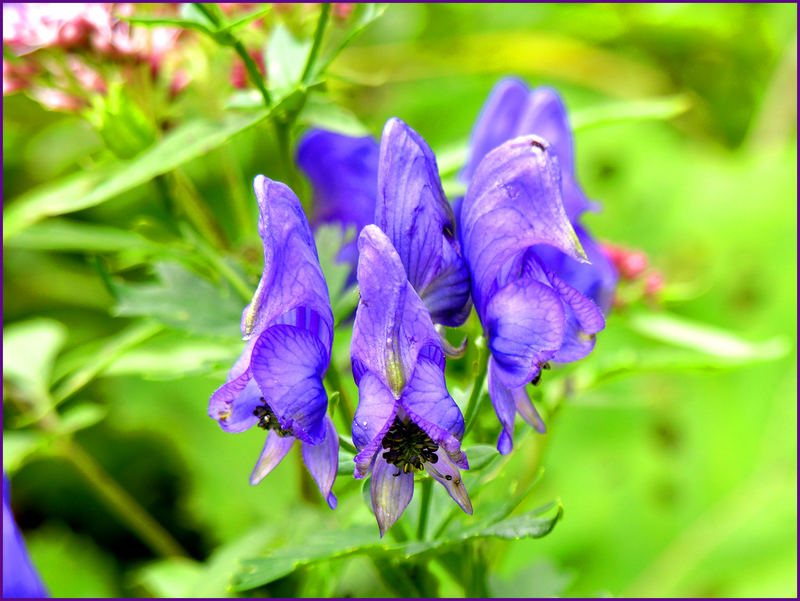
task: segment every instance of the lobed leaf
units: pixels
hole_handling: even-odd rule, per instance
[[[500,538],[508,540],[517,540],[523,538],[539,538],[548,534],[562,516],[563,510],[560,504],[552,503],[539,509],[486,526],[478,526],[465,530],[457,536],[428,541],[413,541],[402,543],[384,543],[379,540],[375,526],[360,526],[337,532],[323,534],[301,546],[294,546],[276,550],[266,557],[244,560],[239,570],[234,574],[231,587],[238,592],[262,586],[289,574],[298,568],[316,563],[358,554],[379,555],[406,560],[425,553],[461,544],[470,540],[484,538]],[[552,513],[545,517],[539,517],[546,513]]]

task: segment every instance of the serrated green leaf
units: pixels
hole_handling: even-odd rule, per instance
[[[469,462],[469,472],[476,472],[481,470],[490,465],[491,462],[499,456],[499,453],[494,446],[482,444],[476,444],[463,449]]]
[[[266,50],[266,57],[268,76],[268,82],[270,89],[275,91],[278,98],[284,96],[291,90],[295,88],[300,80],[311,45],[311,40],[297,40],[283,24],[278,24],[273,29]]]
[[[234,590],[241,591],[262,586],[286,575],[303,566],[357,554],[378,555],[408,559],[430,552],[461,544],[469,540],[490,537],[511,540],[526,538],[539,538],[548,534],[562,516],[563,510],[560,504],[552,503],[539,509],[486,526],[477,526],[466,530],[457,536],[429,541],[414,541],[403,543],[382,542],[378,537],[377,528],[361,526],[342,531],[323,534],[301,546],[294,546],[276,550],[266,557],[244,560],[239,570],[234,574],[231,586]],[[539,517],[546,513],[551,513],[546,517]]]
[[[77,173],[52,184],[47,184],[26,193],[8,205],[3,214],[3,240],[7,240],[27,227],[47,217],[74,212],[98,205],[111,199],[216,148],[228,141],[231,137],[260,122],[269,115],[269,111],[264,110],[260,112],[234,116],[219,122],[197,121],[187,123],[177,128],[158,142],[130,161],[115,161],[94,169]]]
[[[158,283],[138,284],[117,284],[118,303],[114,309],[115,315],[128,316],[144,316],[151,317],[172,328],[202,335],[237,337],[243,302],[226,287],[219,287],[190,271],[180,264],[171,262],[159,262],[154,265]]]

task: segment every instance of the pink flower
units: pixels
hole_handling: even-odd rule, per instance
[[[36,67],[29,61],[24,61],[17,63],[13,63],[3,58],[3,96],[7,95],[28,87],[31,77],[37,73]]]
[[[49,110],[67,112],[73,112],[82,108],[84,104],[80,98],[54,88],[43,88],[39,87],[33,89],[31,94],[35,100]]]
[[[58,46],[67,49],[86,46],[92,34],[100,30],[110,27],[111,17],[109,4],[75,3],[12,3],[3,5],[3,39],[17,54],[25,54],[41,48]]]

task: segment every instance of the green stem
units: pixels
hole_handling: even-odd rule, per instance
[[[355,446],[346,438],[343,435],[339,434],[339,442],[340,446],[352,453],[355,454],[358,452]]]
[[[483,338],[479,338],[475,341],[479,351],[479,356],[474,368],[475,374],[475,378],[465,413],[465,427],[464,436],[468,433],[476,419],[480,403],[483,386],[487,374],[489,353],[485,340]]]
[[[421,541],[425,540],[426,529],[430,511],[430,506],[432,495],[432,478],[427,478],[421,483],[422,489],[422,493],[421,502],[418,525],[416,535],[417,540]]]
[[[73,441],[65,439],[59,445],[64,457],[70,460],[78,470],[100,495],[110,510],[148,545],[154,552],[163,557],[189,557],[187,553],[175,539],[126,491],[118,485],[98,463],[82,448]]]
[[[241,41],[237,40],[233,43],[233,47],[244,63],[249,76],[260,92],[264,101],[266,108],[271,108],[272,104],[272,100],[264,82],[264,78],[259,70],[257,65],[245,48]]]
[[[244,63],[249,76],[252,81],[260,91],[267,108],[271,108],[272,104],[272,100],[264,82],[264,78],[258,69],[258,67],[240,40],[234,37],[230,31],[226,31],[223,40],[218,36],[211,36],[219,43],[232,46]],[[203,3],[192,3],[214,26],[218,31],[221,24],[216,14]]]
[[[278,143],[278,153],[280,158],[282,169],[286,178],[286,182],[290,188],[298,194],[300,194],[299,181],[296,171],[295,171],[291,153],[289,137],[289,131],[291,127],[291,123],[276,119],[273,121]],[[290,119],[294,120],[294,114]]]
[[[341,409],[342,421],[344,422],[342,425],[347,428],[351,428],[353,420],[353,412],[349,397],[343,386],[336,367],[332,363],[326,373],[324,379],[330,388],[339,393],[339,406]]]
[[[301,81],[306,86],[310,81],[320,48],[325,29],[329,19],[330,7],[328,3],[321,4],[321,10],[317,24],[312,45],[302,74]]]

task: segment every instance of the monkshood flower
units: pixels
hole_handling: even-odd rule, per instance
[[[433,322],[452,327],[461,325],[466,319],[471,308],[469,273],[461,252],[460,243],[456,236],[456,226],[454,213],[443,191],[434,154],[422,137],[400,119],[392,118],[387,121],[382,132],[377,180],[378,190],[375,215],[375,222],[392,242],[403,264],[409,281],[430,312]]]
[[[480,162],[488,152],[505,142],[519,136],[532,134],[546,140],[560,167],[562,197],[566,213],[590,262],[580,263],[554,248],[541,247],[539,255],[548,267],[568,283],[593,300],[606,312],[610,308],[617,282],[616,270],[586,229],[577,222],[582,212],[597,206],[587,199],[576,181],[573,139],[565,107],[556,90],[544,87],[529,90],[520,80],[509,78],[500,81],[491,92],[474,127],[470,148],[470,157],[461,176],[468,181],[472,178]]]
[[[398,519],[412,498],[415,471],[424,470],[444,486],[449,494],[465,512],[472,513],[472,507],[458,469],[468,469],[467,459],[461,450],[464,422],[460,410],[447,391],[444,376],[445,358],[440,339],[427,308],[408,280],[404,266],[390,239],[375,224],[363,228],[358,241],[359,258],[357,271],[360,299],[355,318],[351,348],[353,375],[359,390],[359,403],[354,417],[352,435],[358,452],[355,458],[355,478],[363,478],[371,471],[371,499],[381,535]]]
[[[3,581],[2,592],[4,598],[36,598],[47,597],[48,593],[29,557],[22,535],[17,525],[10,508],[10,488],[7,476],[3,471]]]
[[[351,264],[353,268],[350,284],[354,282],[358,257],[357,244],[358,236],[363,227],[374,222],[377,187],[377,178],[379,151],[378,143],[371,137],[354,137],[316,128],[307,133],[298,144],[297,163],[309,179],[313,188],[315,209],[312,221],[315,226],[322,223],[338,223],[344,228],[355,227],[355,237],[344,246],[338,257],[339,261]]]
[[[298,163],[308,176],[314,189],[317,222],[339,222],[344,226],[355,226],[358,232],[368,224],[375,223],[387,234],[398,252],[410,282],[430,311],[434,323],[455,327],[465,322],[471,308],[469,276],[456,233],[455,215],[442,190],[434,154],[421,136],[400,119],[392,117],[384,126],[379,147],[371,137],[358,138],[321,130],[313,130],[301,141],[297,157]],[[354,239],[340,254],[340,259],[355,265],[358,257],[356,243]],[[458,352],[447,347],[447,352]]]
[[[229,372],[226,383],[211,395],[208,414],[227,432],[242,432],[255,425],[268,431],[266,442],[250,479],[251,484],[257,484],[284,458],[297,438],[301,441],[304,461],[332,509],[338,501],[331,491],[338,466],[338,436],[327,411],[327,396],[321,380],[329,364],[333,333],[333,320],[326,283],[320,266],[312,233],[299,200],[287,186],[260,175],[253,181],[259,208],[259,233],[263,241],[265,262],[262,276],[252,300],[243,311],[241,328],[246,347]]]
[[[550,361],[565,362],[574,361],[588,354],[594,346],[594,335],[604,327],[604,318],[597,305],[553,271],[538,255],[549,245],[577,262],[586,262],[586,257],[564,209],[561,191],[561,173],[558,162],[548,142],[535,136],[523,136],[504,143],[487,154],[474,171],[459,211],[464,254],[470,269],[473,299],[491,352],[488,369],[488,381],[490,396],[503,429],[498,442],[498,450],[505,454],[511,451],[516,411],[537,430],[544,431],[544,425],[531,403],[525,387],[528,382],[537,383],[541,369]]]

